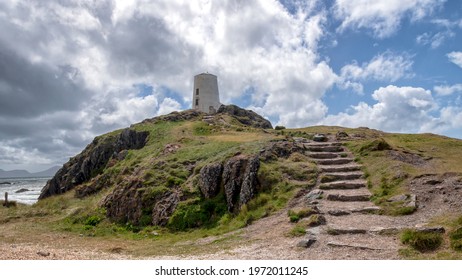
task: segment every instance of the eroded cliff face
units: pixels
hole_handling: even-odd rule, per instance
[[[96,137],[81,153],[74,157],[61,168],[42,190],[39,200],[54,195],[64,193],[89,180],[102,172],[110,158],[119,156],[119,153],[125,150],[142,148],[145,144],[148,136],[148,132],[139,132],[129,129],[124,129],[119,134],[102,137]]]
[[[230,212],[238,211],[240,208],[254,197],[260,185],[258,181],[257,174],[260,164],[259,156],[250,156],[238,155],[227,160],[224,164],[220,163],[214,163],[205,166],[201,169],[199,181],[199,187],[205,198],[214,198],[220,191],[224,192],[228,210]]]

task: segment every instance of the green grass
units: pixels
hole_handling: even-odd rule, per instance
[[[414,249],[420,252],[424,252],[433,251],[439,248],[443,242],[443,238],[442,234],[438,233],[418,232],[420,231],[410,230],[409,229],[404,231],[401,235],[401,241],[402,243],[410,246]]]
[[[303,226],[299,225],[295,225],[290,231],[288,234],[289,236],[293,237],[297,237],[304,236],[306,234],[306,230]]]
[[[301,219],[308,217],[317,213],[317,211],[309,207],[306,207],[301,209],[295,210],[288,210],[287,214],[289,218],[290,222],[295,223],[299,221]]]

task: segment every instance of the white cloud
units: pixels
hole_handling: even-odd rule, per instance
[[[441,109],[439,113],[439,117],[435,118],[431,121],[423,124],[420,130],[424,132],[443,133],[447,135],[454,134],[457,138],[458,133],[462,127],[462,107],[457,107],[449,106]]]
[[[435,49],[441,46],[444,42],[446,40],[455,36],[455,33],[449,30],[441,32],[434,33],[436,34],[428,33],[426,32],[418,36],[417,35],[416,41],[418,44],[425,45],[430,45],[431,49]]]
[[[153,95],[147,95],[149,96],[141,97],[135,96],[128,99],[123,99],[116,97],[111,98],[111,99],[107,101],[112,103],[112,110],[100,113],[98,118],[101,118],[102,124],[110,126],[115,125],[120,126],[138,122],[144,119],[148,116],[153,116],[158,105],[157,98]]]
[[[439,95],[445,96],[450,95],[454,93],[462,93],[462,84],[457,84],[450,86],[444,85],[440,86],[436,86],[434,87],[434,91]]]
[[[176,100],[169,98],[165,98],[159,106],[157,113],[157,115],[162,115],[170,113],[174,111],[180,111],[181,109],[181,104],[179,104]]]
[[[394,82],[402,78],[408,77],[412,77],[412,68],[413,62],[409,55],[403,54],[400,55],[389,52],[385,52],[376,56],[366,63],[364,63],[360,66],[357,62],[342,67],[338,84],[342,89],[351,88],[357,93],[362,94],[363,92],[363,87],[360,81],[372,80]]]
[[[445,2],[445,0],[377,0],[373,1],[357,0],[337,0],[334,9],[336,17],[342,20],[340,30],[342,31],[348,28],[362,28],[371,29],[376,37],[381,38],[389,37],[399,29],[401,21],[406,15],[410,16],[411,20],[415,21],[419,20],[432,13],[435,8]]]
[[[44,89],[13,84],[10,80],[0,81],[0,94],[15,86],[27,94],[20,95],[39,101],[23,111],[35,114],[23,122],[15,121],[15,127],[10,126],[11,119],[0,123],[0,136],[12,139],[25,138],[14,148],[30,152],[34,149],[46,160],[60,154],[59,161],[81,149],[94,136],[160,114],[182,109],[182,104],[188,104],[191,98],[192,76],[206,70],[218,76],[222,102],[229,103],[240,99],[245,89],[254,88],[251,104],[266,115],[288,126],[305,126],[316,122],[326,115],[327,109],[321,100],[325,92],[336,82],[337,76],[323,59],[318,56],[318,44],[325,34],[328,14],[319,1],[295,1],[290,13],[277,0],[233,1],[151,1],[143,0],[131,1],[107,0],[97,1],[75,0],[76,1],[4,2],[0,3],[0,52],[15,53],[9,56],[21,62],[17,72],[23,74],[23,81],[31,81],[35,75],[39,81],[48,81],[47,76],[55,77],[54,82]],[[154,89],[153,94],[138,96],[132,86],[140,84],[151,85]],[[48,115],[49,123],[63,122],[61,129],[51,129],[36,120]],[[37,139],[36,128],[43,130],[43,137]],[[49,143],[54,143],[56,152],[51,154]],[[65,115],[50,114],[50,108]],[[82,138],[71,132],[78,131]]]
[[[372,95],[373,99],[377,101],[375,104],[371,105],[361,102],[356,106],[352,106],[352,113],[340,113],[336,115],[330,115],[325,119],[324,123],[334,125],[338,125],[352,127],[366,126],[377,129],[393,132],[419,132],[421,127],[429,122],[433,122],[433,117],[429,114],[438,107],[432,96],[431,92],[422,88],[408,87],[400,87],[389,85],[390,86],[378,88]]]
[[[462,52],[450,52],[452,53],[448,53],[447,56],[451,62],[462,68]]]

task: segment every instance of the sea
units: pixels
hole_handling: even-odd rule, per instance
[[[5,192],[8,192],[8,199],[11,201],[15,201],[19,203],[27,204],[31,205],[37,202],[39,196],[42,189],[51,178],[52,177],[38,177],[34,178],[0,178],[0,200],[4,200],[4,196]],[[23,190],[22,192],[19,190]]]

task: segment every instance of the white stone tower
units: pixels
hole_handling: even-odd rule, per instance
[[[192,104],[192,108],[203,112],[211,114],[216,113],[221,105],[219,98],[219,94],[217,80],[217,76],[207,73],[202,73],[195,76],[194,79],[194,83]]]

